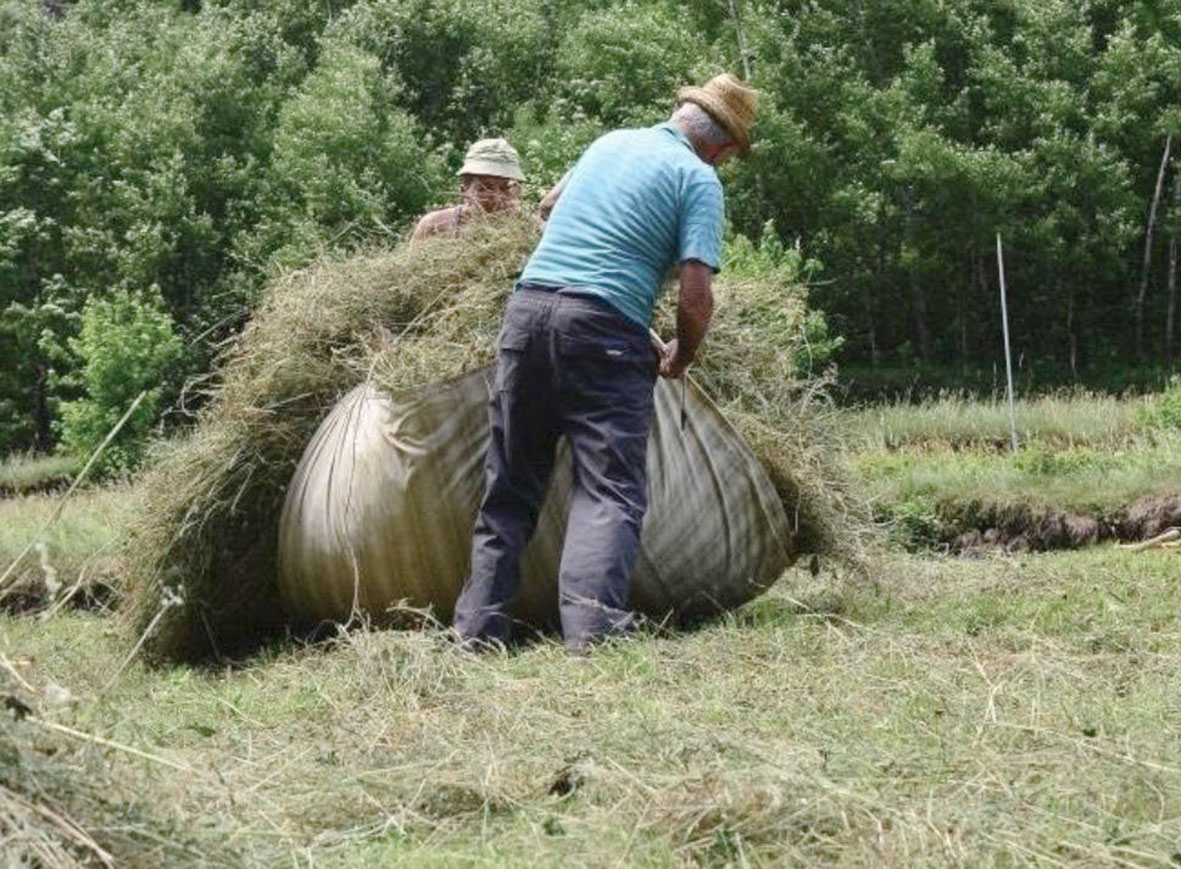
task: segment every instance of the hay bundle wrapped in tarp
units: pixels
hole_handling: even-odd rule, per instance
[[[345,620],[355,610],[378,615],[397,602],[433,609],[448,620],[468,570],[471,533],[482,488],[482,461],[488,438],[487,403],[493,369],[487,367],[448,383],[387,396],[368,383],[355,388],[335,407],[310,444],[291,482],[280,528],[281,590],[286,610],[296,621]],[[791,560],[791,538],[783,508],[764,469],[712,404],[695,387],[685,393],[668,381],[657,383],[654,418],[648,453],[650,507],[644,521],[640,557],[631,582],[631,607],[655,619],[696,617],[745,602],[773,583]],[[557,624],[557,576],[572,481],[570,457],[560,457],[535,534],[523,556],[521,585],[513,614],[522,624],[538,626]]]
[[[279,518],[294,470],[318,426],[343,394],[366,381],[391,395],[460,377],[492,362],[496,333],[513,279],[537,239],[531,220],[511,219],[474,223],[458,237],[316,266],[274,282],[222,367],[222,385],[192,434],[163,453],[143,481],[141,507],[126,549],[128,613],[136,635],[146,634],[146,649],[157,658],[190,659],[248,649],[290,624],[281,604],[278,563]],[[712,333],[696,374],[765,466],[785,508],[791,532],[814,548],[834,548],[849,537],[839,529],[845,511],[824,450],[791,410],[800,384],[789,372],[800,341],[794,334],[805,312],[799,288],[721,283]]]

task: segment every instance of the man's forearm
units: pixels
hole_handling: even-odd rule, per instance
[[[564,177],[546,193],[539,205],[539,215],[543,221],[547,220],[561,195],[565,181]]]
[[[711,287],[712,269],[698,262],[686,262],[680,269],[681,292],[679,298],[677,320],[678,354],[687,364],[693,360],[708,330],[713,311],[713,300]]]

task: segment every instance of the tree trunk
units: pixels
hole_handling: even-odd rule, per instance
[[[1145,244],[1140,285],[1136,300],[1134,315],[1135,335],[1135,352],[1137,360],[1141,363],[1146,362],[1146,350],[1144,346],[1144,311],[1148,285],[1152,245],[1158,208],[1170,156],[1172,139],[1171,134],[1166,139],[1164,151],[1159,169],[1146,229]]]
[[[877,335],[876,322],[874,311],[876,307],[874,279],[872,275],[866,284],[865,304],[868,327],[867,337],[869,344],[871,365],[876,368],[880,362],[880,352]]]
[[[1072,375],[1077,381],[1078,373],[1078,338],[1075,317],[1075,301],[1077,281],[1071,280],[1068,290],[1066,321],[1066,328],[1068,336],[1069,364]]]
[[[738,0],[728,0],[729,13],[734,24],[743,72],[743,78],[749,84],[751,76],[745,31],[743,24]]]
[[[1176,308],[1176,285],[1178,250],[1177,238],[1174,236],[1170,238],[1168,250],[1167,303],[1165,346],[1166,361],[1172,363],[1174,355],[1174,343]]]
[[[904,184],[902,194],[905,216],[905,230],[907,242],[910,249],[908,272],[908,278],[914,324],[917,355],[924,362],[928,361],[931,355],[930,336],[927,321],[926,299],[918,277],[914,238],[914,213],[909,190]]]
[[[863,303],[865,313],[871,365],[876,368],[880,361],[880,353],[878,342],[876,316],[876,282],[883,273],[884,256],[881,224],[880,219],[876,231],[877,239],[876,250],[877,272],[868,269],[864,282]],[[860,227],[857,234],[859,247],[863,250],[865,241],[863,231]],[[860,264],[860,253],[858,259]]]
[[[1181,175],[1175,175],[1173,180],[1172,201],[1173,220],[1170,225],[1168,255],[1167,300],[1165,347],[1166,358],[1171,363],[1174,357],[1174,341],[1176,318],[1176,285],[1178,250],[1177,223],[1181,218]]]
[[[966,288],[961,286],[959,294],[958,329],[958,347],[960,358],[961,372],[966,374],[969,362],[968,355],[968,314],[970,307],[972,291],[977,282],[976,275],[977,259],[973,250],[969,254],[969,278]]]
[[[48,375],[48,365],[44,362],[39,362],[36,366],[33,387],[32,405],[33,443],[35,449],[42,452],[49,451],[54,445],[51,414],[49,410],[47,385]]]
[[[910,288],[918,356],[924,362],[929,360],[931,351],[929,331],[927,327],[927,316],[925,295],[917,279],[917,274],[913,264],[910,268]]]

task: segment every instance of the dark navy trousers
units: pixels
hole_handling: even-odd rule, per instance
[[[522,287],[511,294],[500,334],[494,389],[489,406],[491,439],[485,462],[485,491],[473,533],[471,572],[455,608],[454,627],[463,637],[504,641],[512,629],[509,612],[517,590],[521,554],[534,530],[553,467],[558,438],[565,435],[573,455],[573,493],[558,577],[561,627],[566,644],[578,650],[597,637],[631,627],[627,586],[638,555],[641,527],[647,505],[646,458],[658,361],[646,331],[602,302],[570,291]]]

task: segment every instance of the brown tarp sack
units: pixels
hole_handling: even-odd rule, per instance
[[[292,478],[280,524],[281,595],[289,616],[298,623],[348,619],[355,609],[381,623],[391,607],[433,608],[434,616],[447,623],[468,571],[472,530],[483,484],[482,465],[488,437],[487,404],[491,369],[485,368],[449,382],[391,397],[364,383],[343,397],[315,434]],[[791,562],[795,552],[784,510],[762,466],[710,401],[693,386],[659,380],[648,457],[650,506],[642,530],[640,558],[631,583],[631,608],[654,618],[680,620],[736,606],[765,591]],[[535,536],[524,553],[515,617],[528,625],[551,627],[557,623],[557,573],[571,486],[572,466],[563,440]]]

